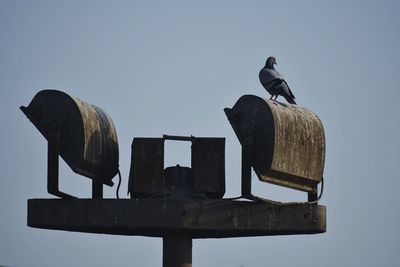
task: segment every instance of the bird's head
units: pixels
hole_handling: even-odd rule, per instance
[[[270,58],[269,56],[266,62],[265,67],[270,68],[275,68],[273,67],[275,63],[276,64],[277,64],[276,62],[276,58],[272,56]]]

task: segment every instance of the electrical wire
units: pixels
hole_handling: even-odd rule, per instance
[[[121,174],[119,168],[118,171],[118,175],[119,179],[118,184],[116,191],[116,196],[118,200],[119,198],[119,191],[122,179],[121,178]]]

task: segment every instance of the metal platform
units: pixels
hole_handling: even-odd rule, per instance
[[[122,235],[136,235],[158,237],[164,237],[169,234],[180,233],[196,238],[217,238],[251,236],[309,234],[324,233],[326,229],[326,207],[321,205],[304,203],[295,204],[274,204],[262,202],[223,200],[207,200],[192,198],[146,198],[142,199],[28,199],[28,223],[29,227],[80,232]]]

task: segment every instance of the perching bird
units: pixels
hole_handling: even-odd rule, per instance
[[[280,73],[274,68],[274,64],[277,64],[275,57],[268,57],[265,66],[261,69],[259,73],[259,77],[260,81],[263,86],[268,92],[271,95],[270,100],[275,96],[275,101],[279,95],[283,96],[287,101],[292,104],[296,104],[295,98],[288,85]]]

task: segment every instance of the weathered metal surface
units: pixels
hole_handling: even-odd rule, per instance
[[[132,150],[131,167],[129,181],[129,192],[132,198],[148,197],[172,193],[166,182],[166,170],[164,170],[164,144],[165,140],[192,141],[191,166],[192,178],[194,182],[192,190],[194,195],[201,195],[210,198],[222,198],[225,192],[225,138],[205,138],[178,136],[172,136],[164,135],[164,138],[134,138],[132,145]]]
[[[203,193],[209,198],[222,198],[225,192],[225,138],[193,138],[192,145],[191,164],[193,171],[195,186],[194,191],[198,193]]]
[[[306,187],[318,184],[321,180],[323,173],[325,154],[325,137],[322,124],[316,114],[304,108],[292,105],[281,105],[271,101],[266,101],[273,114],[275,126],[275,132],[274,155],[271,167],[270,173],[262,174],[262,179],[267,181],[276,182],[276,177],[279,178],[287,173],[294,179],[298,177],[303,178]],[[291,186],[292,182],[289,178],[288,186]],[[303,189],[310,191],[307,187]]]
[[[118,162],[119,158],[117,134],[111,118],[101,109],[82,101],[63,92],[55,90],[43,90],[35,95],[28,107],[21,107],[22,111],[49,142],[54,142],[51,136],[54,131],[60,131],[59,142],[59,154],[75,173],[99,180],[108,185],[113,185],[112,178],[118,173]]]
[[[163,193],[166,191],[164,179],[164,140],[161,138],[133,138],[132,149],[131,166],[129,178],[128,192],[133,198],[140,197],[151,196],[152,194]]]
[[[232,109],[225,109],[226,114],[241,144],[250,152],[251,164],[260,180],[308,192],[314,192],[316,187],[321,180],[323,174],[325,155],[325,138],[322,123],[314,113],[307,109],[298,106],[282,104],[278,102],[267,100],[251,95],[245,95],[240,98]]]
[[[204,200],[192,198],[146,198],[142,199],[72,199],[68,200],[56,199],[28,199],[28,225],[32,227],[57,230],[124,235],[139,235],[161,237],[171,234],[178,233],[188,234],[194,238],[213,238],[251,236],[303,234],[311,234],[322,233],[326,231],[326,207],[314,204],[292,204],[282,205],[260,202],[221,200]]]

